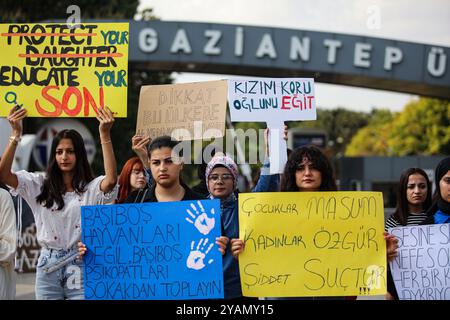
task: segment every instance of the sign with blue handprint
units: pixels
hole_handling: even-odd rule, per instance
[[[87,247],[87,252],[84,258],[85,266],[84,283],[86,300],[152,300],[213,299],[224,298],[222,258],[215,240],[220,234],[220,200],[202,200],[200,201],[190,201],[89,206],[82,207],[82,241]]]
[[[210,212],[210,216],[206,213],[201,201],[200,200],[195,203],[197,204],[191,203],[190,206],[192,210],[187,209],[186,211],[190,218],[186,216],[186,221],[187,221],[195,226],[201,234],[206,235],[214,228],[215,224],[215,209],[211,208]],[[199,209],[196,209],[198,205]]]

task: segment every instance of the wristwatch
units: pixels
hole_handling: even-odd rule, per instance
[[[9,139],[10,142],[16,145],[19,145],[17,144],[21,141],[21,137],[19,136],[10,136]]]

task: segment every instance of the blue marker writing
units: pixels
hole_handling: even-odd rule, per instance
[[[19,109],[24,105],[22,104],[18,105],[17,100],[17,96],[15,92],[12,92],[10,91],[6,93],[4,98],[7,103],[12,104],[18,107],[17,109]]]

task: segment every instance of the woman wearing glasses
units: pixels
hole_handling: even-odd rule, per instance
[[[238,262],[234,259],[228,244],[229,239],[235,239],[239,238],[238,208],[238,201],[235,191],[237,186],[238,168],[236,164],[229,156],[222,154],[216,154],[207,165],[205,175],[210,199],[221,199],[221,208],[222,246],[226,248],[223,260],[225,299],[242,299],[242,295]],[[269,164],[267,139],[268,129],[266,129],[265,136],[265,159],[257,185],[253,191],[266,192],[279,190],[279,175],[269,175]]]
[[[129,194],[137,190],[141,190],[147,187],[147,178],[146,178],[143,164],[138,157],[132,157],[125,163],[121,172],[119,176],[119,192],[118,196],[117,203],[124,203],[127,198]]]

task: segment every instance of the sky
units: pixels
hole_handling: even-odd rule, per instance
[[[176,21],[222,23],[317,31],[369,36],[450,47],[450,0],[286,0],[142,0],[139,8],[151,7],[155,16],[164,21]],[[387,108],[393,111],[401,111],[406,104],[417,96],[386,91],[320,83],[316,83],[315,89],[317,106],[329,109],[344,107],[356,111],[369,111],[374,108]],[[197,74],[190,73],[174,73],[176,83],[214,80],[232,77],[227,75]]]

